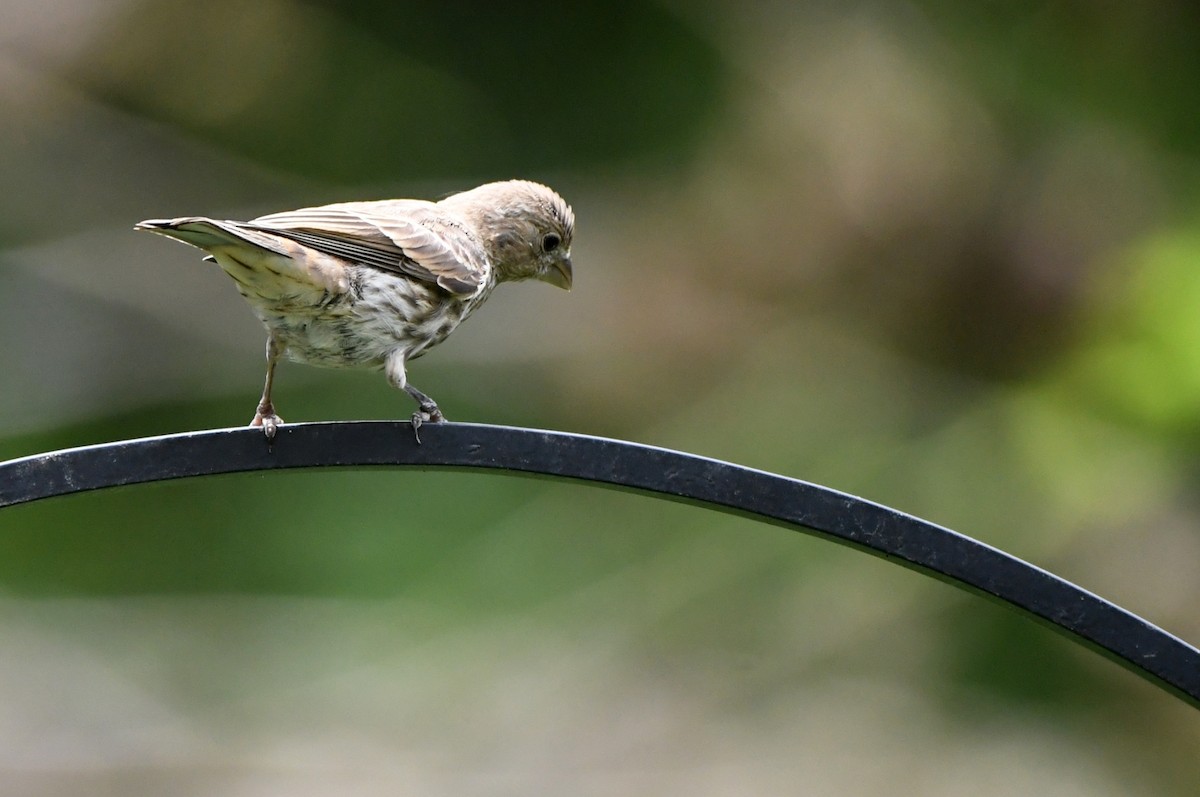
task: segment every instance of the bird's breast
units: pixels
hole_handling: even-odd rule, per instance
[[[458,298],[431,284],[370,270],[351,281],[352,290],[343,296],[305,308],[280,303],[273,307],[255,306],[256,313],[272,335],[285,345],[288,359],[322,367],[351,368],[357,367],[379,368],[391,353],[399,349],[405,352],[405,359],[413,359],[444,340],[490,294],[491,284],[472,297]]]

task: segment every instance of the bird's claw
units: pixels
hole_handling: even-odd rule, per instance
[[[418,410],[412,414],[411,419],[413,430],[414,438],[417,444],[421,445],[419,430],[422,425],[426,423],[441,423],[445,421],[445,417],[436,404],[430,403],[427,404],[423,403]]]
[[[256,413],[250,425],[252,427],[261,427],[268,442],[272,442],[274,439],[278,430],[278,426],[283,424],[284,420],[270,408],[264,409],[260,408]]]

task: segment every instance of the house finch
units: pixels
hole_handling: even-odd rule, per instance
[[[251,425],[260,426],[270,440],[282,422],[272,403],[273,372],[280,356],[317,366],[383,369],[390,384],[407,392],[419,405],[413,416],[414,432],[422,422],[445,420],[435,401],[407,382],[406,364],[443,340],[490,295],[498,282],[537,279],[568,290],[573,282],[570,252],[574,227],[573,211],[555,191],[534,182],[515,180],[486,184],[436,202],[408,199],[342,203],[272,214],[244,222],[195,217],[142,221],[135,228],[165,235],[201,249],[228,274],[267,330],[267,371],[263,392]]]

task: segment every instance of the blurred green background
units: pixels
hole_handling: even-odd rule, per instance
[[[515,175],[553,184],[577,210],[575,291],[510,285],[409,375],[455,419],[546,427],[675,447],[830,485],[947,525],[1054,571],[1197,644],[1200,630],[1200,7],[1188,2],[512,3],[5,0],[0,48],[0,458],[116,439],[247,423],[261,387],[263,334],[227,279],[190,250],[130,230],[142,218],[197,214],[236,218],[329,201],[443,194]],[[655,794],[1194,795],[1200,791],[1200,721],[1194,709],[1014,613],[879,560],[753,522],[610,491],[491,475],[395,471],[250,474],[43,501],[0,513],[0,781],[4,794]],[[407,417],[411,403],[373,375],[283,365],[275,398],[288,421]]]

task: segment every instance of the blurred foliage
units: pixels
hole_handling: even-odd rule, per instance
[[[943,0],[922,1],[932,25],[955,41],[971,43],[956,50],[980,80],[980,87],[1014,114],[1012,136],[1029,143],[1038,127],[1066,115],[1093,116],[1134,131],[1157,145],[1192,155],[1200,154],[1200,110],[1194,101],[1194,76],[1200,72],[1200,53],[1194,45],[1194,33],[1200,26],[1200,8],[1189,2],[1166,0],[1112,7],[1083,2],[1041,2],[1034,0],[964,4]]]
[[[1200,389],[1200,53],[1200,10],[1188,3],[989,2],[444,4],[147,0],[104,4],[18,0],[0,33],[0,246],[0,457],[247,421],[261,383],[262,335],[226,281],[187,251],[128,232],[137,219],[192,212],[232,217],[342,199],[440,195],[484,180],[521,176],[549,181],[573,203],[579,220],[571,295],[512,285],[412,372],[454,419],[559,428],[675,447],[816,481],[916,513],[1043,565],[1196,643],[1200,636],[1200,510],[1195,467]],[[876,559],[736,518],[630,495],[502,476],[401,471],[248,474],[81,495],[0,512],[0,698],[5,780],[32,794],[346,790],[462,793],[502,781],[514,793],[788,793],[799,782],[832,794],[1194,794],[1200,787],[1200,728],[1191,709],[1021,617]],[[285,365],[276,389],[286,419],[404,417],[409,406],[375,374],[328,373]]]
[[[683,164],[717,105],[722,85],[714,50],[659,6],[635,2],[588,2],[551,10],[539,3],[491,5],[399,2],[327,3],[260,2],[249,5],[232,0],[210,3],[197,15],[191,2],[180,1],[134,5],[76,61],[68,74],[90,92],[122,108],[171,124],[268,165],[324,180],[370,183],[387,174],[405,174],[409,179],[598,167],[605,163],[638,160],[657,170]]]
[[[1088,343],[1072,354],[1063,376],[1064,388],[1087,402],[1096,412],[1173,441],[1195,446],[1200,432],[1200,313],[1200,272],[1196,257],[1200,249],[1200,230],[1168,231],[1143,241],[1123,258],[1127,264],[1096,290],[1099,296],[1088,322]]]

